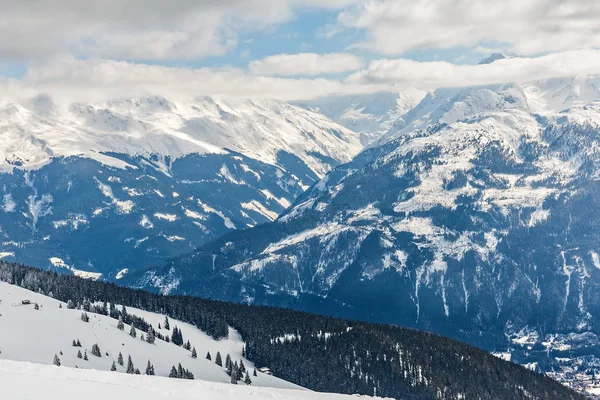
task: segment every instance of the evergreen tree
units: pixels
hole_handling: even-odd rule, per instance
[[[156,343],[155,342],[155,337],[154,330],[151,326],[148,331],[146,339],[147,343],[152,344]]]
[[[246,346],[243,346],[242,349],[242,357],[244,357],[245,359],[246,355],[246,349],[245,351]]]
[[[181,379],[184,378],[184,370],[181,364],[182,363],[179,363],[177,371],[177,377]]]
[[[190,351],[192,346],[191,345],[190,341],[189,340],[184,344],[183,348],[186,350]]]
[[[77,344],[75,339],[73,339],[72,344],[73,347],[77,347]]]
[[[230,381],[232,384],[236,384],[237,386],[237,380],[234,374],[232,372]]]
[[[168,316],[165,316],[164,327],[166,330],[170,330],[170,326]]]
[[[170,372],[169,377],[170,378],[177,378],[178,372],[175,366],[173,365]]]
[[[84,351],[84,358],[82,358],[86,361],[88,361],[87,351]]]
[[[159,321],[158,325],[158,329],[161,330],[162,328],[161,329],[161,324]]]
[[[210,361],[212,360],[212,358],[210,352],[207,352],[206,359]]]
[[[225,362],[225,366],[228,370],[232,365],[231,358],[230,354],[227,354],[226,357]]]
[[[116,371],[117,369],[116,365],[113,359],[112,365],[110,370],[112,371]]]
[[[140,371],[137,367],[134,372],[134,374],[139,375],[142,373]]]
[[[92,355],[96,356],[97,357],[101,357],[101,351],[97,343],[92,346]]]
[[[124,325],[123,321],[122,316],[119,316],[118,322],[117,325],[117,329],[121,330],[122,332],[124,329]]]
[[[222,361],[221,355],[220,352],[217,352],[216,356],[216,360],[215,361],[216,365],[220,366],[221,367],[223,366]]]
[[[119,365],[124,366],[124,361],[123,356],[121,352],[119,352],[118,359],[117,361]]]
[[[81,343],[79,339],[78,338],[76,343],[77,347],[82,347]]]
[[[245,366],[242,359],[241,361],[240,359],[239,368],[241,374],[242,372],[242,374],[246,372],[246,370]]]
[[[82,359],[83,356],[82,355],[81,351],[79,350],[78,349],[77,358]]]
[[[134,365],[132,361],[131,357],[129,354],[128,359],[127,368],[126,373],[131,374],[133,374],[135,371]]]
[[[89,317],[87,313],[86,312],[82,312],[81,316],[81,320],[86,323],[89,322]]]
[[[145,370],[146,375],[155,375],[155,371],[153,366],[150,361],[149,359],[148,361],[146,371]]]
[[[192,352],[191,357],[195,359],[197,358],[197,354],[195,346],[192,350]]]
[[[138,337],[137,336],[137,332],[134,326],[132,325],[130,330],[129,335],[134,338]]]
[[[247,385],[253,384],[252,383],[250,376],[248,372],[246,372],[244,382]]]
[[[61,362],[57,354],[55,354],[54,357],[53,361],[53,365],[57,366],[61,366]]]

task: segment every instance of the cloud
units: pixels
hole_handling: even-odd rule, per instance
[[[327,74],[336,74],[351,71],[355,71],[363,67],[364,63],[361,59],[351,54],[345,53],[315,54],[316,53],[301,53],[297,54],[282,54],[267,57],[261,60],[255,60],[249,63],[248,69],[251,73],[256,75],[275,76],[315,76]]]
[[[437,0],[366,0],[340,13],[337,20],[340,26],[364,30],[368,39],[354,46],[389,55],[398,55],[412,50],[426,48],[447,48],[477,45],[483,43],[500,44],[506,49],[517,54],[530,55],[552,52],[600,47],[600,2],[592,0]]]
[[[418,62],[406,59],[385,59],[373,61],[366,69],[353,74],[347,79],[347,83],[357,85],[361,84],[368,85],[394,85],[398,87],[416,86],[422,89],[434,89],[442,87],[461,87],[508,83],[520,83],[537,80],[584,75],[591,75],[600,73],[600,50],[580,50],[556,53],[533,58],[509,58],[496,61],[490,64],[480,65],[458,65],[446,62]]]
[[[77,0],[52,0],[16,1],[0,0],[2,11],[0,15],[0,59],[11,61],[23,61],[38,60],[68,53],[80,56],[135,60],[196,59],[201,57],[223,55],[236,46],[240,37],[252,31],[265,29],[290,20],[299,8],[339,8],[349,5],[354,0],[219,0],[168,0],[107,0],[94,2]]]
[[[6,80],[0,86],[0,91],[5,97],[28,98],[41,93],[47,94],[62,102],[93,102],[113,99],[156,95],[174,98],[186,98],[205,95],[220,97],[273,98],[285,100],[293,100],[308,99],[331,94],[371,92],[388,89],[388,85],[344,83],[340,81],[321,78],[284,78],[249,75],[245,71],[235,68],[200,68],[172,67],[99,59],[78,60],[72,57],[67,57],[31,66],[21,80]]]

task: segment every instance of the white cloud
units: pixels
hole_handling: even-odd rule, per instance
[[[515,53],[527,55],[596,47],[600,47],[600,2],[593,0],[473,0],[448,1],[414,0],[407,1],[390,0],[365,0],[358,5],[342,12],[337,19],[341,26],[365,30],[368,40],[357,44],[356,46],[391,55],[401,54],[411,50],[425,48],[449,48],[461,46],[473,46],[483,43],[496,43]]]
[[[482,65],[458,65],[446,62],[418,62],[406,59],[385,59],[374,61],[364,70],[354,73],[347,79],[347,83],[358,84],[394,85],[398,87],[409,86],[416,86],[423,89],[433,89],[443,87],[460,87],[507,83],[517,83],[554,78],[596,74],[600,73],[600,50],[580,50],[563,52],[532,58],[509,58]]]
[[[137,60],[192,59],[205,56],[222,55],[235,47],[240,36],[252,31],[268,28],[286,21],[293,17],[297,8],[339,8],[350,4],[354,0],[219,0],[168,0],[105,0],[101,1],[57,0],[17,1],[0,0],[0,59],[19,61],[38,60],[67,53],[96,57]]]
[[[345,53],[317,54],[313,53],[300,53],[298,54],[282,54],[267,57],[261,60],[254,60],[249,65],[250,72],[256,75],[275,76],[316,76],[326,74],[333,74],[351,71],[355,71],[363,67],[364,63],[361,59],[351,54]]]
[[[0,91],[5,97],[28,98],[44,92],[60,102],[71,102],[76,101],[91,102],[122,98],[156,95],[174,98],[207,95],[219,97],[252,97],[291,100],[307,99],[337,93],[350,93],[371,92],[387,88],[387,85],[355,84],[321,78],[281,78],[249,75],[241,69],[231,68],[214,69],[204,68],[169,67],[100,59],[78,60],[70,56],[31,67],[21,80],[6,80],[0,86]]]

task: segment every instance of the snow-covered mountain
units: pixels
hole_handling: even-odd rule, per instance
[[[180,329],[184,338],[196,349],[197,358],[192,358],[190,351],[157,338],[153,345],[142,339],[145,333],[140,330],[135,338],[130,335],[131,326],[124,324],[124,330],[117,329],[118,321],[108,316],[88,312],[89,322],[81,321],[82,310],[67,309],[67,304],[19,287],[0,282],[0,359],[49,365],[53,365],[56,354],[62,367],[110,371],[114,361],[116,369],[115,373],[126,373],[130,356],[134,366],[144,374],[149,360],[157,376],[168,377],[172,367],[180,365],[193,373],[195,379],[230,384],[231,379],[224,368],[215,364],[216,353],[221,353],[223,361],[228,353],[234,361],[242,360],[250,374],[253,385],[298,390],[303,388],[264,373],[253,374],[255,366],[242,355],[243,342],[239,334],[231,328],[228,339],[215,340],[194,326],[174,319],[170,320],[170,330],[165,329],[165,316],[128,307],[126,313],[142,318],[154,327],[155,333],[170,337],[174,327]],[[101,357],[91,354],[94,343],[101,349]],[[124,365],[118,364],[119,352],[123,357]],[[73,346],[73,340],[81,342],[81,347]],[[87,360],[79,358],[77,354],[87,355]],[[207,352],[211,354],[212,360],[206,360]]]
[[[289,400],[347,400],[372,397],[320,393],[305,391],[222,384],[198,380],[192,381],[176,380],[165,378],[118,374],[107,372],[47,366],[37,364],[0,360],[0,395],[7,399],[24,399],[39,400],[51,398],[60,394],[61,400],[78,400],[84,397],[90,400],[123,399],[169,400],[173,399],[188,400],[203,399],[224,400],[284,399]]]
[[[413,88],[409,88],[398,93],[384,92],[369,94],[330,96],[313,100],[298,102],[299,106],[321,113],[343,126],[360,134],[363,145],[368,146],[388,131],[396,120],[416,106],[426,95],[425,91]]]
[[[366,150],[349,163],[336,168],[297,200],[277,221],[245,231],[234,232],[190,254],[136,276],[132,284],[155,289],[176,279],[176,291],[232,300],[291,306],[308,310],[405,325],[456,337],[491,350],[512,352],[513,360],[549,370],[588,356],[587,366],[600,365],[591,359],[600,333],[600,305],[596,295],[600,279],[599,219],[600,103],[587,100],[600,97],[596,91],[597,78],[580,78],[489,88],[449,91],[444,99],[440,89],[404,116],[389,135],[397,138],[383,145]],[[404,130],[409,113],[416,129]]]
[[[56,104],[46,95],[27,101],[3,100],[0,104],[0,203],[0,256],[43,267],[65,268],[113,277],[191,250],[200,244],[236,228],[244,228],[273,220],[291,204],[295,198],[336,164],[349,161],[362,148],[358,135],[319,114],[279,101],[224,100],[198,98],[187,101],[173,101],[158,97],[131,99],[95,104]]]

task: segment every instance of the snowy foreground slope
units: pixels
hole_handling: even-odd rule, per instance
[[[124,375],[101,371],[81,370],[10,361],[0,360],[0,398],[8,400],[37,400],[56,399],[60,395],[61,400],[79,400],[83,398],[90,400],[123,399],[163,400],[170,399],[188,400],[195,399],[226,400],[232,399],[241,400],[270,399],[285,400],[335,400],[356,399],[360,397],[335,394],[328,394],[304,391],[229,385],[196,380],[192,381],[176,380],[158,377]],[[359,398],[371,398],[365,396]]]
[[[191,325],[171,319],[171,330],[176,326],[181,330],[185,341],[189,341],[197,349],[198,359],[193,359],[190,352],[181,347],[157,339],[153,345],[140,340],[141,330],[136,339],[129,335],[130,327],[126,324],[124,331],[116,329],[117,321],[107,316],[89,313],[89,323],[81,321],[81,310],[67,309],[65,304],[45,296],[5,283],[0,281],[0,359],[52,365],[56,353],[63,367],[77,367],[83,369],[110,370],[113,361],[117,362],[119,351],[123,354],[125,366],[116,365],[118,372],[125,372],[129,355],[135,365],[143,374],[149,360],[154,366],[156,375],[167,377],[172,366],[181,363],[183,367],[191,371],[197,379],[230,384],[230,379],[225,370],[214,363],[216,353],[220,352],[224,361],[228,353],[235,362],[241,360],[243,343],[238,333],[231,329],[228,339],[216,341]],[[299,389],[300,387],[272,376],[258,373],[256,377],[252,376],[254,365],[246,359],[242,361],[251,373],[252,385]],[[127,308],[127,312],[143,318],[153,326],[156,331],[164,335],[171,334],[163,328],[158,330],[159,323],[164,325],[165,316],[139,310]],[[92,356],[91,346],[98,343],[103,357]],[[87,352],[89,361],[77,358],[77,351]],[[82,347],[72,347],[72,340],[80,340]],[[207,352],[211,353],[213,362],[205,359]],[[22,305],[23,300],[30,300],[32,305]],[[34,308],[35,302],[39,305],[39,311]]]

